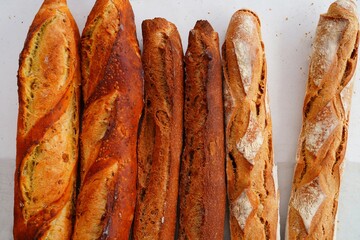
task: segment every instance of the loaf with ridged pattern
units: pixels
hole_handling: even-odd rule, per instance
[[[76,218],[73,239],[128,239],[133,219],[136,197],[136,184],[137,164],[136,153],[138,126],[143,106],[143,82],[141,58],[135,28],[133,11],[128,0],[97,0],[89,16],[81,37],[81,56],[82,82],[84,109],[80,139],[81,151],[81,160],[80,164],[81,182],[80,191],[77,201]]]
[[[286,235],[286,239],[335,239],[336,219],[342,170],[348,134],[349,113],[353,86],[352,78],[356,67],[358,55],[359,27],[355,2],[350,0],[339,0],[330,5],[327,13],[320,16],[313,47],[309,70],[309,74],[303,110],[303,123],[298,145],[297,160],[292,186],[291,196],[289,202]]]
[[[272,127],[267,92],[267,72],[264,45],[261,38],[259,19],[256,14],[248,10],[239,10],[231,18],[222,49],[224,79],[224,92],[226,141],[226,157],[227,191],[229,203],[230,223],[230,229],[231,239],[279,239],[279,198],[277,182],[277,169],[273,158]]]
[[[78,156],[80,70],[79,43],[79,33],[75,22],[64,0],[45,0],[32,23],[22,52],[20,56],[18,75],[18,88],[19,104],[17,138],[14,201],[14,225],[13,229],[14,239],[70,239],[72,233],[76,188],[76,179]]]

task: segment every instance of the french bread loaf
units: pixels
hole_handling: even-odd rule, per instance
[[[156,18],[151,20],[146,20],[142,22],[143,42],[143,52],[142,59],[144,71],[145,91],[145,107],[138,139],[138,164],[137,201],[133,232],[133,239],[174,239],[175,235],[180,159],[182,149],[183,131],[183,109],[184,95],[183,53],[180,36],[175,25],[162,18]]]
[[[136,149],[138,125],[143,105],[143,84],[141,59],[136,34],[133,11],[128,0],[97,0],[89,16],[81,37],[81,59],[84,111],[80,138],[81,150],[81,186],[77,202],[76,217],[73,239],[85,240],[90,239],[128,239],[133,219],[136,197],[136,176],[137,170]]]
[[[326,14],[321,15],[317,28],[310,64],[309,73],[303,111],[303,122],[299,142],[296,166],[293,179],[291,195],[289,203],[286,234],[286,239],[333,239],[336,226],[336,219],[341,175],[348,133],[349,114],[353,84],[352,77],[354,73],[358,56],[359,27],[355,2],[350,0],[339,0],[332,4]]]
[[[224,226],[226,195],[225,176],[224,135],[221,64],[218,35],[207,21],[198,21],[193,30],[190,31],[187,51],[185,55],[186,78],[185,83],[184,125],[185,133],[184,147],[181,165],[180,178],[180,190],[179,194],[180,202],[179,239],[224,239]]]
[[[224,80],[224,92],[226,158],[227,190],[229,203],[231,239],[279,239],[279,197],[277,183],[277,173],[273,155],[271,118],[268,104],[267,91],[267,73],[264,49],[260,31],[260,22],[256,14],[248,10],[239,10],[231,18],[222,49]]]
[[[45,0],[35,17],[28,33],[24,48],[20,56],[18,75],[18,90],[19,104],[17,138],[14,201],[14,224],[13,229],[14,239],[70,239],[72,232],[72,227],[74,212],[75,188],[78,158],[79,106],[80,65],[78,43],[79,45],[79,33],[76,24],[67,7],[65,0]]]

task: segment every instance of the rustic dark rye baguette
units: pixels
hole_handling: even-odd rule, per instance
[[[73,239],[128,239],[133,218],[136,198],[136,178],[137,170],[136,149],[138,125],[143,105],[143,84],[141,59],[136,34],[133,11],[128,0],[98,0],[90,14],[82,34],[81,45],[83,96],[85,107],[82,121],[81,144],[81,187],[77,202],[76,219]]]
[[[273,156],[271,117],[268,104],[267,93],[267,73],[264,49],[260,31],[260,22],[256,14],[248,10],[239,10],[231,18],[222,51],[223,57],[224,85],[225,118],[226,140],[226,160],[227,188],[229,203],[231,239],[279,239],[279,197],[277,183],[277,172]]]
[[[222,95],[222,77],[218,35],[207,21],[198,21],[193,30],[190,31],[188,48],[185,57],[186,74],[184,116],[185,139],[181,167],[181,176],[179,197],[180,201],[179,239],[223,239],[224,231],[225,206],[226,200],[225,171],[223,106]]]
[[[183,51],[180,36],[175,25],[162,18],[157,18],[150,20],[146,20],[142,22],[143,42],[143,51],[142,60],[144,69],[145,91],[145,108],[138,141],[138,165],[137,200],[133,234],[133,239],[174,239],[175,234],[180,158],[182,149],[183,119],[183,104],[184,100],[183,89],[184,82],[183,65]]]
[[[349,114],[353,85],[352,79],[356,66],[358,55],[359,26],[355,2],[348,0],[339,0],[332,4],[327,13],[320,16],[313,47],[303,111],[303,123],[299,141],[297,159],[288,211],[286,239],[331,239],[335,238],[337,208],[343,163],[347,142]]]
[[[18,72],[18,87],[19,105],[14,199],[14,225],[13,229],[14,239],[70,239],[72,232],[72,226],[74,211],[75,188],[78,152],[79,114],[79,97],[80,71],[78,46],[79,42],[79,33],[76,24],[67,7],[65,0],[46,0],[35,17],[29,31],[24,48],[20,56],[20,64]]]

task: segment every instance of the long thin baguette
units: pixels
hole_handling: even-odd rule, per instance
[[[180,197],[180,212],[179,239],[223,239],[226,195],[225,177],[224,134],[221,66],[218,35],[207,21],[198,21],[193,30],[190,31],[188,48],[185,57],[186,72],[184,118],[185,140],[181,166],[181,177],[179,199]]]
[[[46,0],[35,17],[28,34],[23,51],[20,56],[20,64],[18,72],[18,84],[19,106],[18,123],[14,202],[14,239],[70,239],[72,232],[72,221],[74,213],[75,185],[76,179],[78,151],[79,115],[79,97],[80,71],[78,45],[79,41],[79,34],[76,24],[67,7],[65,0]]]
[[[353,84],[351,80],[355,70],[357,61],[358,39],[359,29],[355,3],[350,0],[339,0],[332,4],[326,14],[321,15],[318,25],[310,64],[309,75],[303,111],[303,123],[299,141],[297,160],[288,212],[286,239],[333,239],[335,230],[339,191],[342,169],[348,133],[348,123]]]
[[[73,239],[128,239],[133,217],[136,198],[136,175],[137,171],[136,148],[138,125],[143,105],[143,89],[142,66],[135,28],[133,11],[128,0],[98,0],[92,10],[82,34],[81,47],[83,86],[83,98],[85,106],[82,122],[81,143],[81,186],[77,204],[75,225]]]
[[[175,25],[162,18],[156,18],[152,20],[146,20],[142,23],[143,39],[143,53],[142,58],[144,69],[145,91],[145,100],[146,104],[138,140],[138,169],[137,200],[133,234],[133,239],[174,239],[175,233],[179,175],[180,157],[182,148],[183,120],[183,104],[184,100],[183,91],[184,80],[183,67],[183,53],[180,36]]]
[[[273,157],[272,134],[272,128],[267,96],[267,88],[266,63],[263,43],[261,37],[259,20],[255,13],[248,10],[239,10],[231,18],[222,51],[223,55],[223,65],[225,81],[224,86],[226,140],[226,159],[227,189],[230,208],[230,230],[232,239],[279,239],[279,218],[278,214],[279,200],[277,181],[277,172]]]

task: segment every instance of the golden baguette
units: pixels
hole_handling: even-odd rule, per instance
[[[14,239],[70,239],[72,232],[72,226],[74,210],[75,187],[78,157],[79,109],[79,95],[80,71],[78,46],[79,42],[79,34],[76,24],[67,7],[65,0],[46,0],[35,17],[28,34],[23,51],[20,56],[20,64],[18,72],[18,83],[19,105],[17,143],[15,182],[14,217]]]
[[[239,10],[231,18],[222,51],[223,56],[224,82],[225,119],[226,137],[226,157],[227,189],[230,208],[230,231],[232,239],[279,239],[279,199],[277,183],[277,173],[273,155],[271,118],[267,98],[267,74],[264,45],[261,39],[260,22],[256,14],[248,10]]]
[[[83,98],[85,106],[82,120],[81,143],[81,185],[77,203],[76,216],[73,239],[85,240],[90,239],[128,239],[133,219],[136,196],[136,177],[137,169],[136,150],[138,125],[143,105],[143,89],[142,66],[135,28],[133,11],[128,0],[97,0],[92,10],[82,34],[81,47],[83,86]]]
[[[353,84],[352,78],[356,67],[358,55],[359,27],[355,2],[348,0],[339,0],[332,4],[327,13],[320,16],[312,52],[307,86],[303,112],[303,123],[298,146],[297,160],[288,211],[286,239],[331,239],[335,238],[337,208],[341,178],[342,168],[347,142],[349,114]]]

